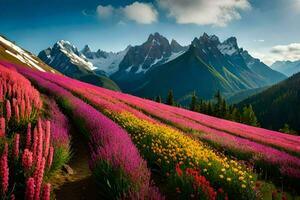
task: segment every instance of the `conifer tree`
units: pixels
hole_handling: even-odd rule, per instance
[[[195,91],[192,96],[190,107],[190,110],[193,111],[197,111],[197,97],[195,93]]]
[[[171,105],[171,106],[175,105],[174,100],[173,92],[174,91],[170,90],[167,97],[166,102],[167,105]]]
[[[155,100],[156,102],[161,103],[162,101],[160,95],[158,95]]]

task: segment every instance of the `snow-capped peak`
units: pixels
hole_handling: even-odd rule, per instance
[[[237,41],[235,37],[231,37],[229,38],[222,43],[218,45],[218,49],[220,50],[222,54],[231,56],[232,55],[233,55],[239,52],[239,48],[237,44]]]

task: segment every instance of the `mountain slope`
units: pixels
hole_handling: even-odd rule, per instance
[[[239,91],[263,87],[277,82],[285,78],[285,76],[269,68],[258,60],[253,58],[248,53],[248,59],[244,59],[243,55],[244,51],[238,47],[235,37],[232,37],[221,43],[216,35],[209,36],[205,33],[200,38],[196,38],[192,41],[190,49],[176,59],[151,69],[145,75],[142,81],[136,82],[136,84],[131,84],[131,90],[127,91],[140,96],[153,98],[157,95],[166,95],[169,90],[172,89],[176,98],[178,99],[191,93],[195,90],[199,96],[209,99],[214,95],[217,90],[220,90],[225,96],[230,95]],[[250,60],[255,62],[251,66]]]
[[[278,71],[278,70],[276,71],[269,67],[258,59],[252,57],[248,52],[249,51],[243,50],[241,48],[241,54],[245,61],[247,65],[251,70],[264,77],[264,78],[268,83],[268,85],[274,84],[275,83],[286,78],[288,78],[283,74]]]
[[[120,90],[116,83],[104,76],[97,74],[92,70],[96,68],[77,48],[68,41],[61,40],[56,43],[53,47],[50,47],[44,50],[39,53],[38,57],[50,66],[51,66],[60,72],[70,77],[89,83],[99,86],[114,90]]]
[[[41,71],[46,72],[58,73],[59,72],[55,70],[47,65],[41,60],[37,57],[31,53],[21,48],[15,44],[4,37],[0,35],[0,59],[1,61],[5,61],[16,64],[20,64],[24,66],[26,66],[32,69]]]
[[[241,102],[239,106],[250,104],[252,105],[258,119],[262,126],[276,130],[277,130],[283,127],[285,123],[289,124],[291,128],[300,131],[300,126],[299,122],[300,116],[300,72],[285,80],[271,87],[265,91],[257,95],[255,95]]]
[[[271,68],[275,69],[275,70],[279,71],[288,76],[290,76],[299,72],[300,72],[300,60],[296,61],[293,61],[295,62],[289,61],[276,61],[273,65],[272,63]]]

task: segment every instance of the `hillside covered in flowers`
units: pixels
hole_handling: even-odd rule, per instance
[[[250,126],[174,107],[84,83],[61,75],[29,69],[21,65],[0,61],[0,199],[48,200],[57,198],[58,192],[65,192],[63,185],[58,183],[60,174],[67,168],[69,162],[77,155],[78,147],[74,142],[75,138],[80,138],[80,142],[87,152],[86,164],[89,168],[95,189],[86,193],[92,192],[99,199],[129,199],[133,200],[192,199],[218,200],[237,199],[241,200],[262,199],[297,199],[300,188],[300,137]],[[77,198],[75,194],[65,193],[71,197]]]

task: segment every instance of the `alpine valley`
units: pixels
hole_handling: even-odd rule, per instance
[[[87,44],[82,50],[80,50],[67,41],[58,41],[53,47],[45,49],[39,53],[38,57],[50,66],[64,74],[74,78],[84,81],[90,80],[90,77],[98,76],[107,81],[116,88],[115,82],[122,91],[128,93],[143,97],[153,98],[159,95],[166,95],[172,89],[176,100],[184,102],[194,92],[206,99],[211,99],[217,91],[221,91],[223,95],[228,97],[242,91],[252,90],[272,85],[286,78],[285,75],[272,69],[258,59],[254,58],[245,50],[238,46],[237,39],[233,37],[221,42],[217,36],[204,34],[198,38],[194,39],[189,46],[182,46],[174,39],[170,41],[166,38],[158,33],[154,33],[149,36],[146,42],[140,45],[134,46],[128,46],[125,50],[116,53],[99,50],[93,52]]]

